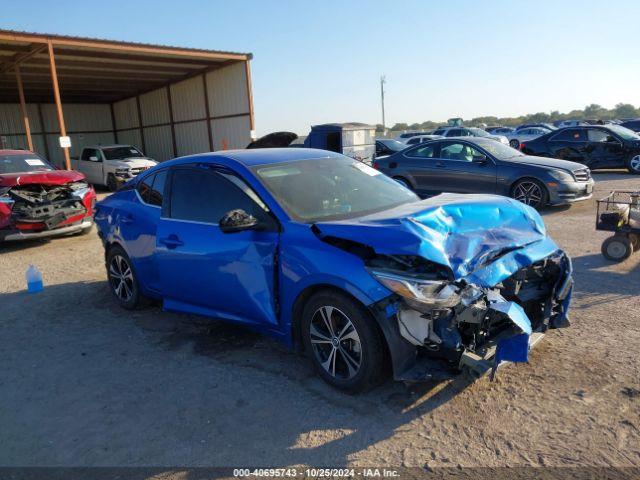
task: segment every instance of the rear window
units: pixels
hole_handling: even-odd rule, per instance
[[[54,169],[48,162],[37,155],[33,153],[26,153],[24,154],[0,154],[0,174],[6,174],[27,172],[40,171],[50,171]]]

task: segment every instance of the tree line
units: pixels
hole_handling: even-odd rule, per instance
[[[606,120],[612,119],[635,118],[640,117],[640,109],[631,104],[623,103],[617,103],[613,109],[607,109],[597,104],[591,104],[580,110],[573,110],[567,113],[561,113],[558,111],[552,111],[549,113],[541,112],[515,117],[505,117],[487,116],[477,117],[469,120],[465,120],[464,124],[470,126],[476,126],[482,124],[489,126],[494,126],[501,125],[514,127],[524,123],[548,123],[565,120],[589,120],[593,119]],[[421,131],[432,130],[443,124],[443,122],[425,121],[426,122],[409,124],[405,123],[397,123],[388,129],[395,131],[410,130],[416,130]],[[381,124],[376,124],[376,130],[380,132],[384,129]]]

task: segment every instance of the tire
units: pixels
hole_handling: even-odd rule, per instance
[[[628,171],[633,174],[640,175],[640,154],[634,154],[636,155],[631,155],[627,160],[626,164],[627,168]]]
[[[545,207],[549,199],[549,195],[547,189],[542,183],[534,179],[526,178],[517,181],[512,187],[510,196],[515,199],[538,210],[540,210]]]
[[[143,298],[141,294],[138,281],[130,259],[125,251],[121,247],[116,245],[111,247],[107,253],[106,262],[106,266],[109,286],[111,291],[120,305],[124,308],[130,310],[135,309],[143,304]]]
[[[520,145],[520,142],[516,139],[511,139],[509,142],[509,144],[512,148],[517,149],[519,149]]]
[[[383,377],[385,358],[385,348],[382,336],[374,320],[364,306],[343,293],[331,290],[323,290],[313,295],[304,306],[302,315],[301,328],[305,349],[318,375],[333,387],[351,393],[363,392],[380,383]]]
[[[607,260],[615,262],[621,262],[630,257],[633,252],[633,245],[631,241],[628,237],[620,235],[615,235],[606,239],[603,243],[601,249],[602,254]]]
[[[410,183],[405,179],[402,177],[393,177],[393,180],[400,184],[406,188],[410,190],[413,190]]]
[[[118,183],[116,177],[112,174],[108,174],[107,181],[107,187],[110,192],[114,192],[119,189],[118,188]]]

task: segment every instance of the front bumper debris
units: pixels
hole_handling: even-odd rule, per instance
[[[45,230],[38,232],[19,231],[15,230],[7,231],[0,231],[0,240],[5,241],[17,241],[35,239],[39,239],[58,236],[73,234],[89,229],[93,225],[93,221],[91,217],[87,217],[79,223],[50,230]]]

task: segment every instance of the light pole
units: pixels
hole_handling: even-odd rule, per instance
[[[380,78],[381,103],[382,114],[382,118],[383,134],[386,135],[387,131],[386,132],[385,115],[384,93],[385,94],[384,88],[384,84],[386,83],[386,78],[383,74]]]

